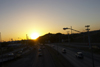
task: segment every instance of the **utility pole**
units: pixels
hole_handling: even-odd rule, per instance
[[[71,27],[71,36],[72,34],[72,25]]]
[[[90,37],[89,32],[90,28],[89,30],[90,25],[88,25],[84,26],[88,28],[86,29],[88,33],[88,40],[89,48],[91,49],[92,59],[93,67],[94,67],[94,60],[93,53],[93,49],[90,43]]]
[[[89,30],[90,25],[88,25],[84,26],[88,28],[86,29],[88,33],[88,40],[89,48],[91,48],[90,39],[89,32],[90,28]]]
[[[28,41],[28,35],[26,33],[26,38]]]
[[[1,31],[0,33],[0,41],[1,43]],[[2,44],[0,44],[0,45],[1,45]]]
[[[68,42],[70,46],[70,44],[69,33],[69,31],[67,32],[68,34]]]
[[[2,67],[3,67],[3,49],[1,43],[2,42],[1,39],[1,31],[0,34],[0,41],[1,51],[2,63]]]
[[[28,37],[26,33],[26,44],[28,48]]]

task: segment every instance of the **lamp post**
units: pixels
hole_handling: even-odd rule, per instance
[[[65,27],[67,28],[63,28],[63,30],[70,29],[71,31],[71,36],[72,34],[72,30],[78,32],[80,33],[80,31],[73,29],[72,29],[72,25],[71,28]]]
[[[1,44],[2,40],[1,42],[1,31],[0,33],[0,42],[1,52],[1,56],[2,60],[1,58],[2,62],[0,63],[2,63],[1,67],[3,67],[3,48]]]
[[[70,29],[71,30],[71,34],[72,34],[72,30],[73,30],[71,25],[71,28],[65,27],[67,28],[63,28],[63,30]]]
[[[91,48],[90,39],[89,32],[90,28],[89,30],[90,25],[88,25],[84,26],[88,28],[86,29],[88,33],[88,40],[89,48]]]
[[[68,34],[68,40],[70,46],[70,44],[69,33],[69,31],[67,32]]]
[[[28,35],[26,33],[26,45],[28,45]]]
[[[93,67],[94,67],[94,62],[93,51],[92,47],[90,43],[90,37],[89,32],[90,28],[89,30],[90,25],[88,25],[84,26],[88,28],[86,29],[88,33],[88,40],[89,48],[91,49],[92,59]]]
[[[72,33],[72,25],[71,28],[65,27],[67,28],[63,28],[63,30],[70,29],[71,29],[71,35]],[[68,40],[70,46],[70,44],[69,33],[69,31],[67,32],[68,34]]]

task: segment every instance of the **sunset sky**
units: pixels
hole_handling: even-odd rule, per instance
[[[85,29],[85,25],[90,25],[90,29],[93,30],[99,30],[100,28],[100,0],[0,0],[0,27],[1,37],[3,41],[7,41],[11,40],[11,37],[14,40],[18,40],[18,38],[23,39],[27,38],[26,37],[26,34],[30,37],[31,34],[35,32],[39,34],[40,36],[46,34],[50,32],[51,33],[56,33],[61,32],[59,33],[67,34],[67,31],[71,31],[69,30],[63,30],[64,27],[69,27],[69,29],[72,25],[72,28],[83,32],[86,28]]]

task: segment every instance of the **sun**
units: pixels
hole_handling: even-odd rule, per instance
[[[40,36],[39,35],[38,33],[34,33],[32,34],[31,35],[31,39],[36,39]]]

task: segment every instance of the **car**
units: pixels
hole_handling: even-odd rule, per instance
[[[78,52],[75,54],[77,58],[84,58],[84,57],[82,52]]]
[[[22,51],[17,52],[20,54],[22,54]]]
[[[41,50],[42,49],[38,49],[39,53]]]
[[[41,47],[44,49],[45,49],[45,46]]]
[[[22,51],[18,51],[15,55],[15,58],[20,57],[21,57],[21,56],[23,52]]]
[[[33,47],[34,50],[36,50],[36,47]]]
[[[62,53],[66,53],[66,49],[64,47],[62,50]]]
[[[15,53],[15,58],[21,57],[21,54],[17,53],[16,55]]]
[[[41,51],[38,55],[40,58],[42,55]]]
[[[31,47],[28,49],[32,50],[34,48]]]
[[[52,47],[55,47],[53,44]]]
[[[10,53],[6,55],[9,57],[14,57],[14,53]]]
[[[22,51],[25,49],[21,48],[21,52]]]

